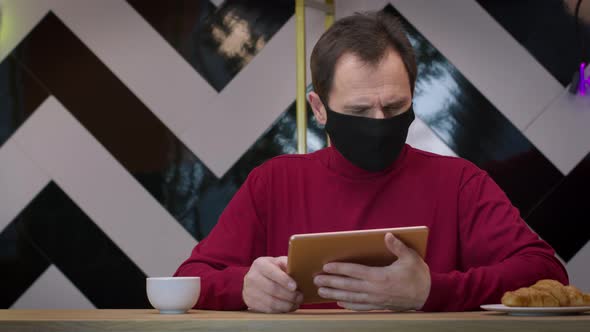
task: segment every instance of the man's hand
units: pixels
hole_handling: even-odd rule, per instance
[[[261,257],[255,260],[247,274],[245,274],[242,294],[244,301],[250,310],[268,313],[281,313],[294,311],[299,307],[303,300],[303,296],[300,292],[296,291],[297,286],[295,282],[286,272],[287,260],[286,256],[280,257]]]
[[[399,259],[387,267],[370,267],[362,265],[349,263],[331,263],[324,265],[324,270],[327,274],[316,276],[314,282],[319,288],[319,295],[324,298],[338,301],[338,305],[345,308],[355,310],[377,310],[381,309],[400,310],[418,310],[422,308],[430,292],[431,283],[429,268],[419,255],[390,233],[385,235],[385,243],[387,247]]]

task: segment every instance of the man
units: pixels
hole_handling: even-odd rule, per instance
[[[308,96],[316,119],[325,126],[334,146],[311,154],[277,157],[254,169],[225,210],[210,235],[196,246],[190,258],[181,265],[176,276],[202,276],[202,291],[197,308],[232,310],[249,309],[264,312],[288,312],[299,308],[303,299],[294,281],[286,273],[288,241],[291,234],[426,225],[431,229],[426,260],[389,233],[384,239],[387,248],[400,259],[387,267],[370,267],[347,263],[332,263],[324,266],[324,274],[314,278],[321,296],[336,303],[303,307],[346,308],[357,310],[388,309],[399,310],[450,311],[473,310],[486,303],[498,303],[503,293],[548,278],[567,283],[567,274],[551,248],[529,229],[505,195],[486,173],[465,160],[423,152],[404,144],[413,117],[412,100],[417,71],[413,50],[398,21],[385,13],[356,14],[339,20],[320,38],[311,55],[311,68],[314,91]]]

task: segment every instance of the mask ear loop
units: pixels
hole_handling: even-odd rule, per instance
[[[326,140],[327,147],[331,147],[332,146],[330,137],[327,131],[324,129],[325,130]],[[327,117],[327,111],[331,109],[329,108],[328,104],[324,101],[324,99],[320,97],[320,101],[321,101],[326,111],[326,119]]]

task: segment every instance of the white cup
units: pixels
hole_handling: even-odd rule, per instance
[[[197,303],[200,293],[200,277],[156,277],[156,278],[146,278],[146,288],[149,301],[154,308],[158,309],[161,314],[180,314],[184,313],[193,307]]]

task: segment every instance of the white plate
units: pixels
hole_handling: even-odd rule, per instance
[[[492,311],[507,313],[511,315],[520,316],[537,316],[560,315],[569,315],[582,313],[590,311],[590,306],[564,307],[509,307],[502,304],[494,304],[492,305],[482,305],[481,308],[485,310]]]

